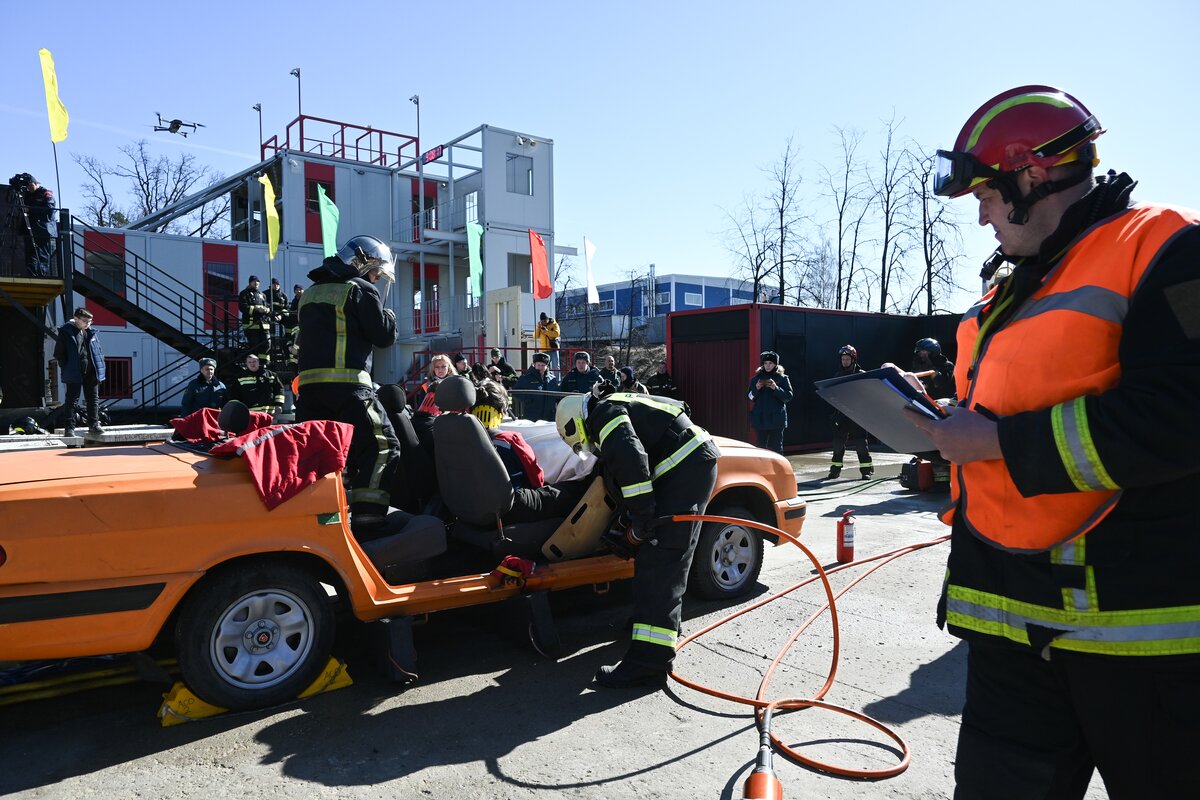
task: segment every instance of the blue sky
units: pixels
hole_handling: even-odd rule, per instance
[[[167,156],[187,147],[202,162],[229,174],[256,161],[258,118],[251,105],[262,102],[264,134],[280,133],[296,112],[296,83],[288,71],[301,66],[305,113],[415,134],[414,93],[420,94],[424,148],[487,122],[555,140],[556,243],[581,246],[584,234],[597,245],[597,281],[617,280],[653,261],[659,273],[732,274],[722,234],[745,194],[768,191],[763,169],[776,161],[790,135],[799,147],[806,203],[817,220],[829,217],[819,193],[819,165],[837,163],[836,126],[863,130],[863,153],[874,153],[883,121],[895,115],[902,134],[928,148],[950,146],[962,122],[985,99],[1015,85],[1047,82],[1080,97],[1109,131],[1098,143],[1103,167],[1129,171],[1140,183],[1136,199],[1199,205],[1194,141],[1200,122],[1195,90],[1200,4],[1184,1],[1016,4],[909,2],[550,2],[441,4],[364,0],[351,4],[161,3],[134,1],[117,4],[16,5],[6,8],[0,112],[0,148],[8,175],[27,170],[52,187],[54,169],[36,50],[44,45],[55,56],[62,98],[72,116],[69,138],[58,146],[63,205],[82,207],[72,152],[116,161],[118,146],[143,138]],[[974,288],[977,267],[995,245],[989,234],[975,227],[973,203],[958,203],[967,231],[962,283]],[[151,131],[155,110],[208,125],[187,139]],[[969,290],[955,299],[958,309],[969,303]]]

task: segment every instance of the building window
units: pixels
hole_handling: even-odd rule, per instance
[[[687,292],[684,296],[684,304],[688,306],[696,306],[698,307],[703,305],[703,297],[702,293]]]
[[[611,299],[607,300],[602,300],[598,305],[598,313],[613,313],[614,309],[614,301]]]
[[[670,292],[657,292],[655,295],[655,305],[670,305]]]
[[[125,281],[125,265],[122,253],[113,253],[88,251],[85,256],[89,276],[117,295],[124,296],[126,288]]]
[[[205,261],[203,269],[205,327],[210,330],[230,330],[238,328],[238,307],[237,303],[238,291],[236,284],[236,264]]]
[[[522,292],[528,293],[532,292],[531,261],[530,256],[520,254],[508,253],[507,257],[508,267],[508,287],[519,287]]]
[[[335,202],[334,186],[332,181],[316,180],[307,180],[306,197],[307,212],[319,215],[320,209],[319,197],[317,187],[320,186],[324,188],[326,195],[330,202]]]
[[[109,399],[132,399],[132,357],[115,357],[105,356],[106,378],[98,387],[98,394],[100,398]]]
[[[533,196],[533,162],[531,157],[507,153],[506,158],[506,171],[507,191],[511,193]]]
[[[466,194],[464,199],[465,207],[465,223],[478,223],[478,192],[471,192]]]

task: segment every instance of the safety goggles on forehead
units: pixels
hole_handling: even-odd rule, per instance
[[[968,192],[978,182],[991,180],[1002,175],[1000,171],[986,165],[968,153],[953,151],[938,150],[936,154],[936,165],[933,190],[936,195],[948,197],[957,197]]]

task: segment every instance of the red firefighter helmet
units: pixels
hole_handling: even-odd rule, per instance
[[[981,183],[1037,165],[1046,168],[1087,160],[1096,163],[1093,142],[1104,131],[1096,117],[1077,99],[1062,90],[1042,85],[1027,85],[1008,90],[987,101],[974,112],[960,131],[952,151],[938,150],[934,192],[940,196],[959,197]]]

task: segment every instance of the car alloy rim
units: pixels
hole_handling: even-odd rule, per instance
[[[312,612],[296,594],[280,589],[272,589],[246,594],[228,606],[214,627],[210,645],[210,654],[213,663],[224,679],[234,686],[245,689],[265,689],[287,679],[306,659],[311,649],[315,632]]]
[[[720,530],[715,540],[711,553],[710,566],[715,582],[724,589],[731,590],[739,588],[746,580],[755,560],[755,548],[752,533],[742,526],[730,524]]]

